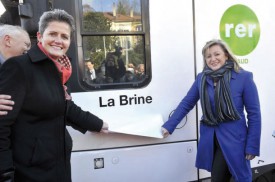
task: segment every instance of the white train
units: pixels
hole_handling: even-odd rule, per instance
[[[72,158],[72,177],[74,182],[146,182],[168,182],[207,181],[210,177],[209,172],[195,169],[195,160],[199,138],[198,125],[201,114],[200,106],[195,107],[183,120],[172,135],[165,139],[161,138],[159,130],[162,123],[166,121],[190,87],[196,76],[202,69],[202,58],[201,51],[202,47],[208,40],[216,38],[225,40],[237,56],[242,67],[254,73],[254,79],[258,87],[260,97],[262,116],[261,155],[252,160],[253,180],[258,181],[274,181],[275,177],[275,125],[273,114],[275,106],[275,78],[273,74],[275,67],[275,37],[274,4],[272,0],[233,0],[229,1],[225,0],[172,0],[168,1],[150,0],[23,0],[19,0],[19,16],[14,17],[14,11],[17,7],[7,1],[2,1],[7,10],[1,17],[1,22],[13,24],[19,23],[28,30],[35,40],[38,18],[43,11],[53,8],[64,9],[76,18],[76,29],[69,52],[74,69],[70,83],[73,99],[83,110],[87,110],[97,115],[110,124],[110,130],[115,131],[107,135],[87,132],[83,134],[68,127],[74,142]],[[91,60],[96,70],[97,79],[92,79],[88,72],[87,64]],[[114,58],[112,71],[107,67],[112,65],[108,63],[109,56]],[[122,55],[115,55],[120,51]]]

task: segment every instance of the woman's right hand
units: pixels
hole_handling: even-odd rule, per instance
[[[104,122],[103,123],[102,128],[100,132],[103,133],[108,134],[109,132],[109,127],[108,123]]]
[[[166,129],[162,127],[161,130],[162,134],[164,138],[168,137],[170,135],[167,129]]]

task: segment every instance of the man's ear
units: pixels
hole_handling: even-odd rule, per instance
[[[11,47],[11,36],[9,35],[5,35],[4,38],[5,46],[7,47]]]

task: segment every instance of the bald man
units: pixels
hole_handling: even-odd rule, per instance
[[[0,25],[0,67],[5,61],[11,57],[17,56],[21,55],[25,53],[30,49],[31,45],[30,37],[29,36],[27,32],[22,28],[18,26],[8,25]],[[9,95],[6,95],[0,94],[0,115],[6,115],[10,109],[11,111],[12,109],[12,105],[13,107],[14,103]]]

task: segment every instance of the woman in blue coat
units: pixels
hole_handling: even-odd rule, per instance
[[[211,172],[211,176],[212,182],[223,182],[230,181],[231,176],[237,182],[252,182],[252,174],[250,162],[255,156],[259,156],[261,128],[261,117],[260,106],[257,88],[253,80],[253,76],[251,72],[246,71],[239,66],[236,59],[231,52],[226,44],[220,40],[211,40],[205,45],[202,51],[204,62],[204,68],[203,72],[199,74],[187,94],[180,103],[174,113],[162,127],[163,136],[166,137],[173,132],[177,125],[196,104],[200,98],[203,115],[200,122],[200,136],[196,161],[196,167]],[[245,108],[247,116],[243,113]]]

